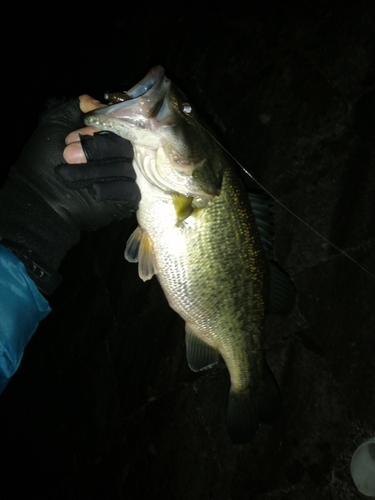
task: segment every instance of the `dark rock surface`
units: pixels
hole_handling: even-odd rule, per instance
[[[267,358],[283,391],[284,413],[273,426],[262,425],[253,443],[232,447],[225,430],[225,411],[229,380],[225,366],[196,375],[186,365],[183,322],[169,307],[155,278],[145,284],[138,278],[137,267],[124,261],[123,249],[136,220],[127,220],[83,236],[80,244],[69,252],[60,269],[65,280],[51,299],[53,310],[26,349],[21,368],[0,400],[0,497],[7,500],[15,498],[64,499],[172,499],[337,500],[361,498],[350,477],[350,457],[362,440],[375,435],[375,279],[364,272],[277,204],[275,210],[277,261],[291,276],[298,292],[296,305],[291,315],[268,317],[266,326]],[[49,27],[37,20],[19,33],[26,41],[19,72],[10,76],[16,97],[10,100],[9,125],[4,135],[9,166],[34,126],[43,101],[50,96],[101,92],[132,86],[155,64],[161,64],[221,133],[225,145],[262,185],[296,214],[375,275],[375,7],[373,2],[304,1],[300,2],[217,2],[214,11],[174,4],[170,9],[155,5],[112,6],[107,13],[65,12],[58,22],[53,14]],[[64,49],[53,47],[69,22]]]

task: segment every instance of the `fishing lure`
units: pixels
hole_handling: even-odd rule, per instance
[[[111,103],[114,104],[126,101],[132,99],[132,97],[125,91],[111,92],[111,93],[107,91],[104,95],[104,98]]]

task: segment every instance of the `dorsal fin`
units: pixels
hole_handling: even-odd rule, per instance
[[[296,293],[293,285],[290,279],[284,271],[275,263],[271,262],[274,258],[273,242],[274,238],[273,206],[274,208],[273,200],[265,194],[257,193],[249,193],[249,198],[254,216],[266,257],[268,261],[270,273],[270,294],[267,312],[278,314],[286,314],[291,311],[294,305]]]
[[[267,259],[271,261],[274,257],[273,245],[274,235],[273,227],[274,227],[273,217],[274,213],[273,209],[274,205],[272,199],[265,194],[257,193],[249,193],[248,195],[257,227],[265,253]]]
[[[290,312],[294,306],[296,294],[295,288],[288,275],[273,262],[269,262],[270,278],[270,294],[267,313],[282,314],[286,314]]]

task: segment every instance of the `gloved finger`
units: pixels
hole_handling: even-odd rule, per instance
[[[88,127],[83,127],[68,134],[65,139],[66,146],[63,153],[64,160],[68,163],[72,163],[77,164],[86,163],[87,160],[81,146],[80,139],[80,135],[93,135],[98,129],[92,126]],[[79,107],[82,112],[86,113],[102,107],[106,107],[106,105],[101,103],[87,94],[79,95]]]
[[[86,126],[72,132],[71,132],[66,136],[65,141],[66,145],[68,145],[72,143],[79,143],[80,141],[80,137],[83,135],[88,135],[92,136],[95,132],[99,132],[97,128],[93,126]]]
[[[92,161],[87,164],[83,164],[78,166],[73,164],[62,164],[56,168],[57,173],[62,177],[66,185],[74,189],[81,189],[90,187],[95,183],[111,183],[117,180],[123,181],[134,182],[136,178],[136,174],[130,162],[125,161],[121,158],[114,160],[110,159],[108,160]]]
[[[80,136],[82,147],[88,161],[95,160],[113,158],[120,158],[131,163],[134,157],[133,148],[130,142],[111,132],[101,131],[96,133],[92,136],[88,135],[82,135]]]
[[[87,127],[73,132],[66,137],[67,146],[64,150],[63,156],[65,161],[70,164],[80,164],[85,163],[89,160],[94,159],[123,157],[127,161],[132,161],[133,157],[133,150],[131,144],[124,139],[110,132],[103,131],[99,132],[93,127]]]
[[[137,208],[141,198],[140,190],[135,182],[129,182],[123,180],[119,180],[109,183],[94,184],[90,190],[90,192],[96,201],[109,201],[126,202],[132,206],[134,211]]]

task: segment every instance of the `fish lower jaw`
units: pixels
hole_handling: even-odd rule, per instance
[[[104,115],[97,115],[93,114],[85,117],[84,121],[87,126],[93,126],[101,130],[112,132],[121,137],[132,142],[133,146],[137,145],[155,150],[159,147],[160,143],[158,136],[146,129],[142,123],[138,124],[133,124],[122,120],[109,118]]]

